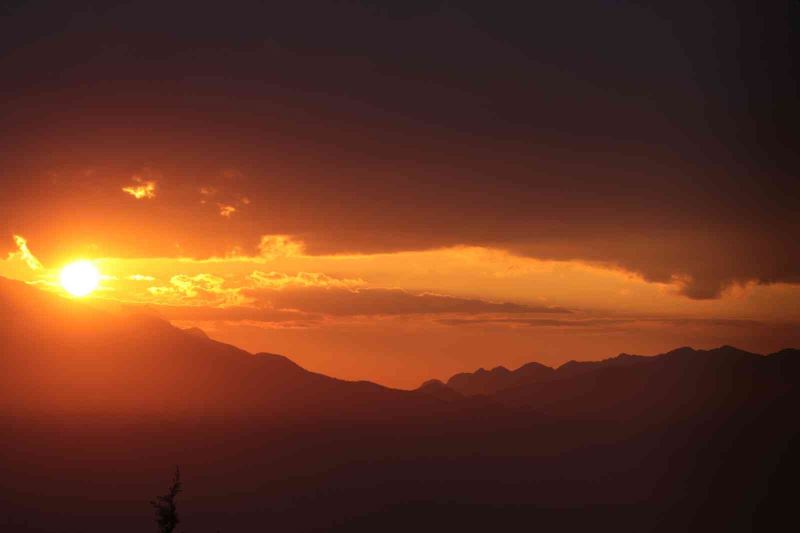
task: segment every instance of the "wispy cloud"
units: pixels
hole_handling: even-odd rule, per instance
[[[256,270],[250,275],[250,279],[254,282],[256,288],[260,288],[281,289],[289,287],[321,287],[328,288],[332,287],[341,288],[352,288],[364,285],[364,281],[360,279],[341,279],[332,277],[323,273],[309,272],[300,272],[295,275],[291,275],[280,272],[264,272]]]
[[[122,188],[122,191],[132,196],[137,199],[150,199],[155,198],[157,183],[155,180],[146,180],[140,176],[133,176],[134,184]]]
[[[152,276],[138,274],[129,275],[126,279],[133,281],[154,281],[156,278]]]
[[[193,276],[182,274],[172,276],[168,286],[152,286],[147,289],[148,293],[157,298],[157,303],[165,303],[178,305],[182,304],[189,305],[205,305],[222,306],[240,303],[239,287],[227,287],[224,278],[209,273],[202,273]]]
[[[200,199],[199,203],[203,205],[212,204],[216,205],[219,214],[226,218],[230,218],[235,214],[240,212],[247,206],[252,203],[249,197],[237,192],[231,191],[229,184],[224,184],[212,185],[208,184],[200,186],[197,190],[200,195]]]
[[[23,237],[19,235],[14,235],[13,237],[19,251],[10,253],[8,257],[9,260],[15,259],[20,260],[27,264],[30,269],[35,270],[39,270],[43,268],[42,264],[30,251],[27,244],[27,240]]]
[[[224,217],[229,218],[238,211],[237,208],[232,205],[226,204],[218,204],[219,210],[220,215]]]
[[[304,255],[305,244],[301,241],[293,240],[291,236],[285,235],[262,235],[258,248],[260,253],[260,258],[265,258],[272,259],[280,257],[291,257]]]

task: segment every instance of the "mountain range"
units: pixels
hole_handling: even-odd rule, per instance
[[[446,383],[436,380],[427,381],[417,390],[441,398],[490,398],[495,403],[509,407],[532,407],[548,414],[566,416],[600,416],[608,419],[638,415],[657,416],[677,415],[682,411],[694,411],[751,401],[755,398],[778,398],[793,390],[800,375],[800,350],[786,349],[764,356],[729,346],[723,346],[712,350],[700,350],[684,347],[654,356],[622,354],[600,361],[570,361],[554,369],[533,361],[512,371],[500,366],[488,371],[482,368],[472,373],[462,373],[452,376]]]
[[[9,412],[71,412],[178,413],[199,415],[250,414],[288,416],[292,414],[390,416],[446,409],[444,404],[474,405],[482,402],[513,408],[530,408],[546,414],[614,417],[647,409],[670,410],[663,400],[689,395],[680,401],[682,407],[699,408],[693,402],[738,402],[757,395],[780,396],[797,383],[799,351],[790,349],[763,356],[728,346],[706,351],[685,347],[652,357],[624,354],[601,361],[570,361],[555,369],[532,361],[512,371],[503,367],[453,375],[446,384],[433,379],[414,391],[396,390],[366,381],[346,381],[307,371],[284,356],[268,353],[253,354],[211,339],[199,328],[183,330],[152,314],[130,309],[100,307],[48,294],[20,282],[2,279],[0,283],[0,341],[6,348],[0,364],[4,383],[0,391],[0,409]]]
[[[577,532],[593,526],[623,531],[773,530],[791,516],[794,481],[798,475],[800,351],[791,348],[763,356],[728,346],[706,351],[683,347],[654,357],[624,354],[601,361],[571,361],[555,369],[533,362],[511,371],[502,367],[454,375],[446,382],[431,380],[411,392],[367,382],[350,382],[307,371],[284,356],[266,353],[253,354],[211,339],[199,328],[184,330],[142,310],[64,299],[19,282],[0,278],[0,419],[6,431],[0,445],[0,531],[142,531],[149,526],[148,502],[178,463],[184,472],[185,490],[180,501],[187,531],[392,531],[557,529]]]

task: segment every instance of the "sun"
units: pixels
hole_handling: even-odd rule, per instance
[[[82,260],[71,263],[65,266],[62,270],[60,276],[60,281],[63,288],[69,293],[74,296],[80,297],[85,296],[95,290],[99,283],[100,279],[100,274],[96,267],[89,261]]]

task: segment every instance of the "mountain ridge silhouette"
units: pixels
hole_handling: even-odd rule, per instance
[[[136,310],[58,297],[21,283],[0,279],[0,419],[8,437],[0,440],[0,529],[11,533],[36,531],[137,532],[148,527],[147,499],[160,490],[164,474],[180,464],[186,490],[180,501],[183,525],[195,532],[271,529],[299,533],[316,531],[517,530],[521,524],[546,530],[581,531],[600,526],[626,531],[776,530],[791,516],[800,442],[796,413],[800,352],[788,348],[764,357],[728,346],[703,351],[684,347],[656,356],[620,355],[603,361],[567,363],[555,369],[531,362],[515,370],[497,368],[463,375],[455,382],[498,377],[511,385],[486,394],[483,382],[463,394],[439,380],[430,380],[414,391],[400,391],[369,382],[348,382],[307,371],[282,355],[249,353]]]
[[[731,364],[774,362],[778,359],[785,359],[792,362],[785,365],[788,379],[796,373],[796,369],[789,370],[795,362],[800,359],[800,350],[789,348],[766,355],[757,354],[727,345],[708,350],[699,350],[686,346],[655,355],[637,355],[621,353],[617,356],[595,361],[568,361],[555,368],[549,367],[537,362],[529,362],[514,370],[508,370],[503,367],[497,367],[489,371],[481,368],[471,373],[466,372],[453,375],[447,382],[442,385],[464,396],[491,396],[508,399],[513,396],[513,391],[530,390],[537,385],[544,387],[557,382],[562,387],[571,380],[599,372],[606,373],[611,369],[637,368],[650,370],[647,365],[662,369],[667,365],[679,365],[694,364],[699,367],[710,364],[725,366]],[[760,366],[767,368],[774,365],[767,363]],[[439,395],[445,394],[440,390]]]
[[[0,392],[0,408],[8,408],[78,412],[161,412],[194,413],[199,415],[246,413],[268,415],[325,413],[370,415],[397,414],[404,410],[429,408],[440,402],[430,397],[390,388],[366,381],[347,381],[308,371],[285,356],[263,352],[252,354],[233,346],[178,328],[151,314],[97,308],[83,301],[68,300],[13,281],[0,279],[0,340],[6,347],[6,355],[0,362],[4,385]]]
[[[107,309],[81,300],[68,300],[13,280],[0,279],[0,340],[7,348],[7,356],[0,362],[7,384],[0,393],[0,407],[44,410],[173,412],[198,414],[245,413],[295,416],[301,414],[390,416],[485,405],[559,415],[605,416],[634,415],[633,405],[669,412],[669,398],[695,390],[712,391],[720,397],[705,399],[716,404],[734,398],[735,388],[745,383],[761,394],[778,393],[797,381],[798,350],[788,349],[764,357],[728,345],[707,351],[684,347],[653,356],[622,354],[599,361],[568,361],[555,369],[533,361],[512,370],[501,367],[454,375],[445,383],[432,379],[414,391],[398,390],[368,381],[345,381],[306,370],[286,356],[264,352],[254,354],[209,338],[201,329],[179,329],[157,316],[136,310]],[[700,392],[680,401],[690,403],[706,392]],[[738,380],[721,387],[723,378],[731,380],[734,373]],[[627,406],[626,399],[637,399]]]

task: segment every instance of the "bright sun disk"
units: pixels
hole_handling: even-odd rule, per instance
[[[60,277],[61,284],[65,290],[74,296],[84,296],[92,292],[98,286],[100,279],[100,274],[96,267],[90,262],[85,260],[71,263],[67,265],[62,269]]]

